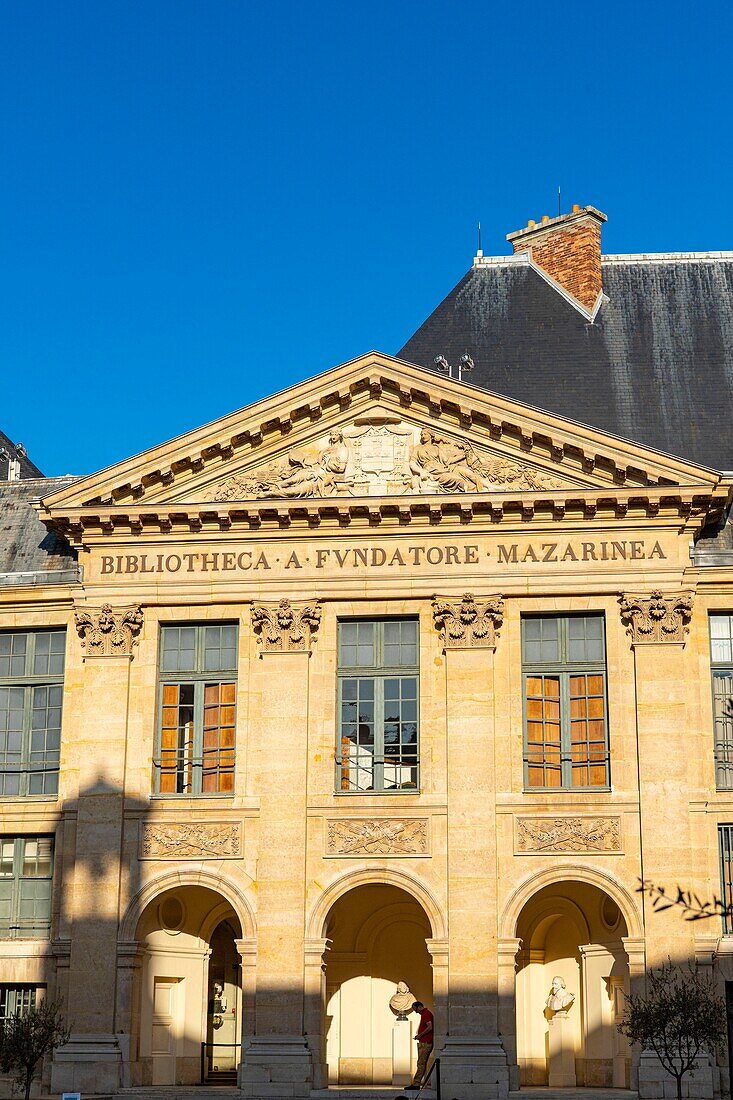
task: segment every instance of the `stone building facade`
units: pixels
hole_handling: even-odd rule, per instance
[[[73,1034],[45,1073],[49,1089],[113,1094],[120,1089],[235,1081],[247,1097],[305,1097],[337,1085],[404,1085],[404,1052],[389,1001],[400,981],[434,1010],[442,1080],[451,1098],[505,1097],[522,1084],[631,1088],[650,1098],[665,1094],[656,1060],[626,1047],[615,1028],[625,997],[661,959],[696,960],[723,982],[733,982],[733,938],[721,917],[687,923],[676,906],[658,914],[639,883],[721,897],[721,859],[730,876],[733,583],[724,550],[698,549],[725,528],[732,476],[375,352],[90,477],[20,481],[6,487],[7,544],[17,555],[0,582],[0,845],[0,986],[4,1013],[44,992],[62,1000]],[[729,1089],[727,1067],[699,1065],[693,1095],[711,1097]],[[546,1002],[556,975],[574,998],[566,1018],[556,1022]]]

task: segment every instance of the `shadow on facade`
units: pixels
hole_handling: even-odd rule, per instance
[[[638,1088],[639,1075],[662,1096],[663,1076],[654,1058],[629,1050],[615,1027],[629,992],[642,990],[649,943],[658,944],[658,962],[668,955],[681,966],[695,960],[683,944],[682,920],[648,914],[646,949],[639,908],[632,913],[596,884],[571,878],[544,883],[538,875],[535,890],[519,901],[495,941],[499,964],[496,985],[479,980],[457,988],[449,982],[448,937],[437,938],[434,921],[416,896],[390,883],[361,881],[325,907],[318,937],[293,935],[293,951],[303,951],[303,985],[257,980],[256,927],[250,904],[220,859],[165,860],[165,829],[154,835],[156,857],[144,874],[151,803],[127,797],[101,776],[64,807],[56,839],[51,951],[39,982],[62,1001],[73,1035],[43,1076],[50,1091],[113,1092],[121,1087],[199,1084],[203,1076],[223,1084],[239,1081],[251,1096],[291,1082],[299,1094],[330,1085],[403,1085],[395,1079],[394,1017],[388,1003],[398,981],[405,980],[415,996],[436,1010],[436,1050],[446,1061],[451,1098],[475,1095],[477,1089],[548,1085],[553,1045],[546,1003],[553,977],[560,975],[574,998],[563,1040],[572,1050],[566,1086]],[[727,1057],[721,1071],[701,1065],[696,1095],[707,1096],[728,1083]],[[717,971],[720,984],[733,977],[724,967]]]

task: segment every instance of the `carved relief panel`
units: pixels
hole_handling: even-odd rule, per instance
[[[195,822],[142,823],[140,829],[139,859],[229,859],[242,857],[242,822]]]
[[[515,822],[515,853],[520,854],[574,854],[578,853],[597,854],[621,853],[621,819],[617,816],[556,816],[552,817],[516,817]]]
[[[326,856],[420,856],[429,855],[429,823],[427,818],[359,819],[338,819],[326,821]]]
[[[558,488],[567,486],[566,481],[542,470],[498,454],[479,449],[457,437],[450,437],[403,421],[397,416],[378,414],[355,419],[353,424],[334,430],[308,446],[292,448],[286,455],[257,468],[233,475],[211,489],[210,498],[215,501],[264,498],[297,498],[451,493]]]

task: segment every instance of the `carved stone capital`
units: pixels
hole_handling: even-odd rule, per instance
[[[471,593],[464,595],[461,600],[443,600],[437,596],[433,596],[433,614],[435,626],[439,633],[444,649],[465,648],[495,648],[498,632],[503,622],[504,602],[499,595],[476,601]]]
[[[252,617],[252,625],[261,647],[261,654],[280,652],[309,652],[320,623],[321,611],[320,604],[316,601],[301,605],[292,605],[289,600],[283,599],[276,605],[253,605],[251,613]]]
[[[132,656],[132,650],[138,639],[143,623],[143,612],[140,605],[114,608],[108,603],[99,608],[85,607],[75,612],[75,625],[87,657]]]
[[[687,593],[665,596],[659,591],[653,591],[649,597],[628,595],[622,596],[620,600],[621,619],[632,639],[632,644],[683,643],[688,632],[693,606],[692,595]]]

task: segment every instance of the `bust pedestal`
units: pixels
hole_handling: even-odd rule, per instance
[[[394,1023],[392,1037],[392,1084],[396,1086],[402,1086],[410,1084],[412,1078],[411,1059],[412,1028],[408,1018],[397,1018]]]
[[[548,1080],[549,1088],[576,1088],[574,1048],[572,1030],[566,1013],[558,1012],[549,1021]]]

